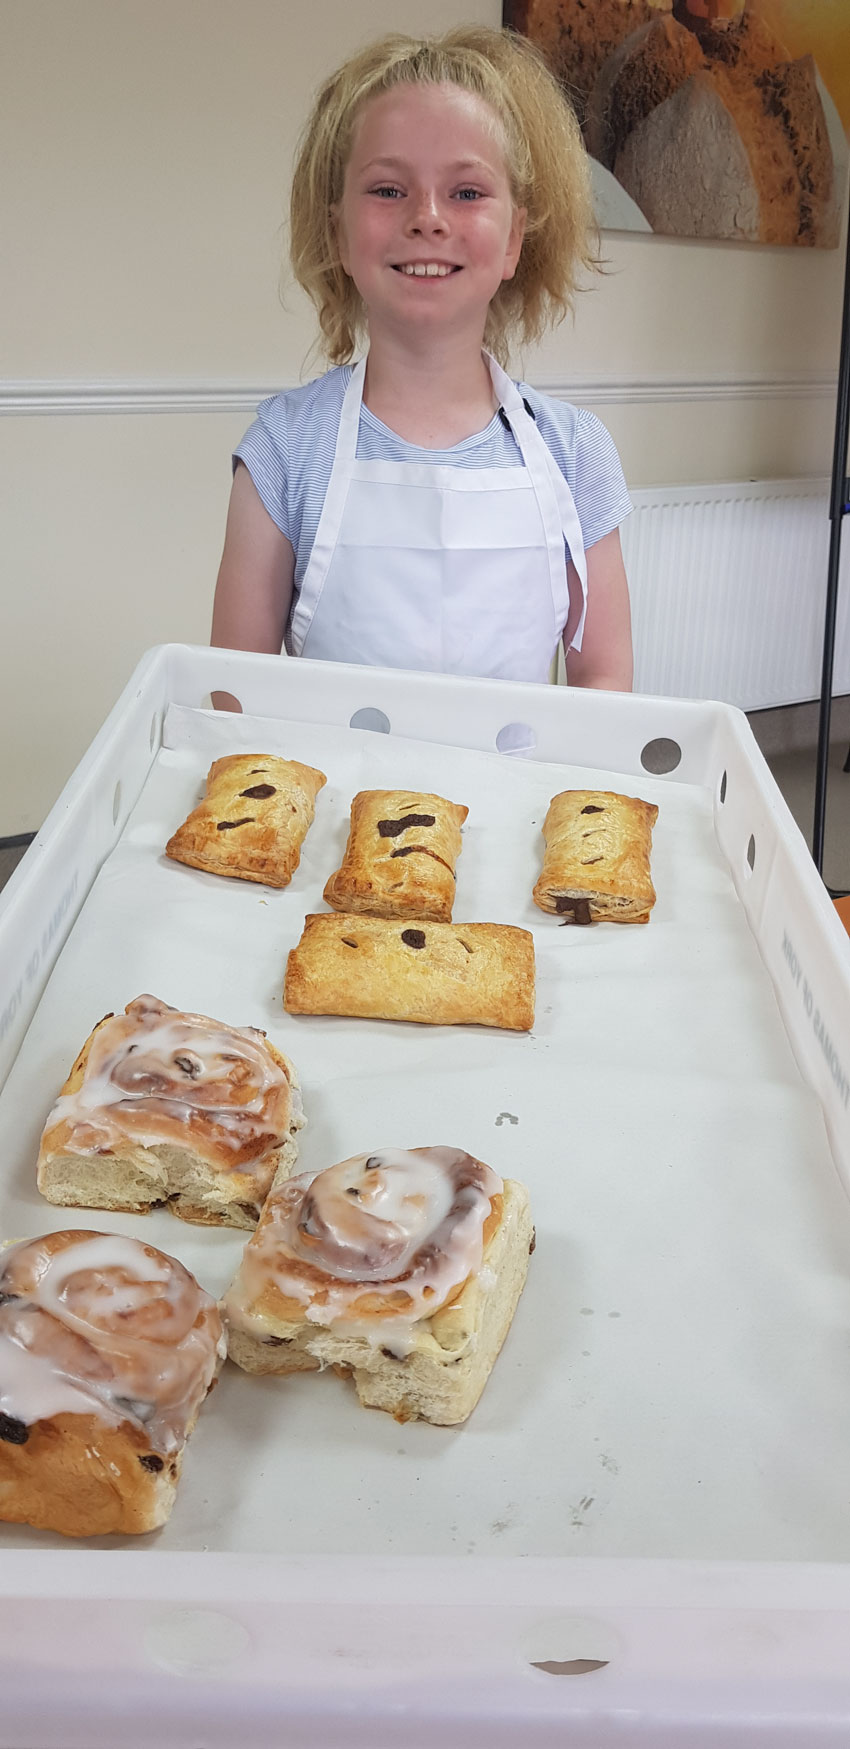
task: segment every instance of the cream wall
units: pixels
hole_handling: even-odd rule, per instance
[[[230,479],[229,454],[261,393],[300,380],[313,336],[310,312],[294,290],[281,308],[277,285],[288,167],[311,92],[324,73],[351,49],[384,29],[439,30],[463,18],[498,23],[499,0],[314,0],[308,8],[283,0],[61,0],[3,0],[0,93],[2,264],[0,268],[0,462],[4,603],[0,732],[26,752],[26,771],[18,779],[3,762],[0,836],[36,828],[144,649],[163,639],[205,641]],[[581,298],[575,321],[517,364],[530,379],[596,408],[612,430],[632,485],[823,474],[830,468],[844,252],[783,251],[611,235],[604,239],[608,270]]]

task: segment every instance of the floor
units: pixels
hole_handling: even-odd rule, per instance
[[[750,725],[794,817],[811,847],[812,838],[818,721],[818,705],[806,704],[749,714]],[[850,773],[842,770],[850,745],[850,696],[834,699],[831,718],[830,764],[827,795],[823,876],[832,892],[850,892]],[[10,876],[27,846],[0,847],[0,888]]]

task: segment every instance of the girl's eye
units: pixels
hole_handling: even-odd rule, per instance
[[[462,188],[457,191],[458,196],[461,200],[474,201],[478,200],[482,198],[482,191],[474,188]]]
[[[376,185],[369,192],[384,199],[392,199],[401,197],[401,190],[397,187],[393,185]]]

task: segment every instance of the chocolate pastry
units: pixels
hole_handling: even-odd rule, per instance
[[[288,1012],[416,1021],[434,1024],[476,1024],[528,1031],[533,1024],[535,977],[533,938],[529,932],[512,926],[486,923],[460,924],[429,923],[403,929],[398,922],[377,918],[322,914],[307,916],[299,945],[289,953],[283,1003]]]
[[[166,856],[211,873],[284,888],[299,865],[301,846],[314,816],[316,795],[326,781],[324,773],[298,762],[261,754],[228,755],[214,762],[209,771],[204,798],[166,844]]]
[[[461,828],[469,810],[434,794],[387,790],[361,791],[352,801],[350,833],[340,869],[326,882],[324,900],[337,911],[385,917],[413,918],[450,922],[455,891],[455,865],[461,849]]]
[[[598,921],[646,923],[656,897],[650,876],[651,835],[659,811],[654,804],[608,792],[564,791],[552,799],[542,828],[546,846],[541,873],[533,891],[534,901],[542,910],[558,914],[564,923],[587,924]]]

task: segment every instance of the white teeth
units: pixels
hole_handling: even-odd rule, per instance
[[[420,277],[446,277],[453,271],[452,267],[434,263],[423,264],[418,263],[414,264],[402,264],[400,270],[404,275]]]

